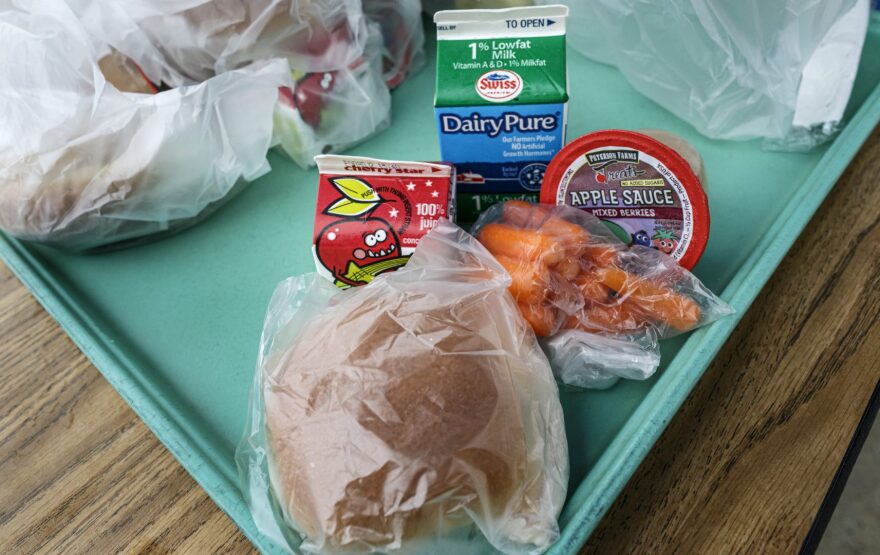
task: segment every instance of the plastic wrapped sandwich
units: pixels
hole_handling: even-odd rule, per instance
[[[534,336],[507,291],[510,280],[504,270],[478,242],[448,221],[443,220],[423,239],[406,267],[380,276],[365,286],[342,291],[315,274],[287,279],[275,291],[266,317],[251,402],[250,421],[237,455],[244,491],[259,529],[283,547],[318,553],[482,553],[491,547],[508,554],[541,553],[558,537],[557,519],[566,495],[568,464],[562,412],[554,379]]]

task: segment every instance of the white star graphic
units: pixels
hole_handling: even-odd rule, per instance
[[[408,191],[414,191],[415,187],[415,183],[411,182],[405,185]]]
[[[389,216],[392,218],[396,218],[397,217],[399,212],[398,211],[396,208],[392,208],[389,212]]]
[[[427,187],[431,187],[433,183],[431,182],[433,181],[429,180],[425,182],[425,184]]]
[[[439,196],[439,192],[437,191],[433,191],[431,194],[432,197],[437,198]]]

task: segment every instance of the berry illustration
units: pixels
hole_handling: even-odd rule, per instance
[[[317,257],[322,265],[330,271],[334,278],[348,285],[362,285],[365,280],[360,280],[350,274],[350,265],[352,261],[358,268],[401,256],[401,247],[399,237],[390,224],[382,219],[369,217],[371,218],[345,219],[330,223],[320,232],[315,245]]]
[[[320,263],[332,274],[338,286],[355,286],[369,283],[376,275],[396,269],[406,263],[408,256],[402,254],[400,236],[404,234],[410,222],[412,206],[406,195],[393,188],[382,186],[375,188],[365,180],[355,177],[342,176],[328,178],[329,183],[342,195],[325,207],[323,214],[337,218],[325,226],[318,235],[315,242],[315,253]]]
[[[656,231],[653,237],[652,246],[656,249],[667,254],[671,254],[676,248],[678,244],[678,238],[671,230],[661,229]]]
[[[632,234],[632,244],[650,247],[652,246],[652,241],[649,235],[644,229]]]
[[[321,122],[321,114],[326,102],[328,93],[333,90],[335,83],[335,76],[333,72],[309,73],[297,81],[293,95],[294,103],[302,119],[311,127],[317,129]]]

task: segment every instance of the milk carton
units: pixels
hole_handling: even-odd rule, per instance
[[[455,164],[457,169],[457,206],[459,221],[473,222],[481,210],[498,201],[513,198],[537,199],[546,165],[564,144],[568,90],[566,67],[565,26],[569,8],[559,5],[491,10],[454,10],[437,12],[434,18],[437,28],[437,73],[435,109],[442,159]]]

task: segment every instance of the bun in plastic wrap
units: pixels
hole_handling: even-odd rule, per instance
[[[510,279],[493,258],[467,234],[444,220],[420,244],[407,267],[381,276],[366,286],[343,291],[313,274],[280,283],[269,307],[252,401],[251,424],[238,452],[245,490],[261,531],[292,543],[283,530],[291,525],[304,538],[303,552],[478,552],[488,544],[505,553],[539,553],[558,537],[557,518],[565,497],[568,471],[563,419],[556,386],[545,357],[506,289]],[[275,513],[272,520],[256,516]]]

